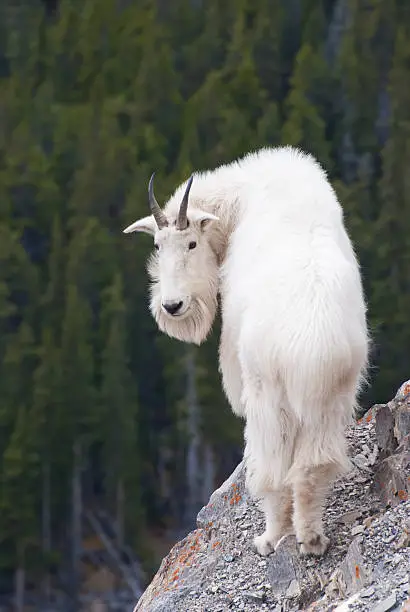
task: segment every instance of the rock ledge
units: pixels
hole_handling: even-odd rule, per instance
[[[274,553],[264,559],[253,550],[253,537],[263,531],[263,515],[245,490],[245,467],[242,461],[224,484],[213,493],[208,503],[197,516],[197,529],[175,545],[162,563],[156,575],[135,607],[134,612],[218,612],[233,610],[259,611],[272,610],[276,612],[301,610],[336,611],[354,610],[380,612],[399,610],[410,612],[410,503],[409,499],[410,477],[410,380],[400,387],[392,402],[374,406],[347,430],[353,467],[350,473],[336,482],[329,494],[325,510],[326,531],[331,538],[330,548],[322,558],[301,558],[298,554],[294,537],[290,536],[281,541]]]

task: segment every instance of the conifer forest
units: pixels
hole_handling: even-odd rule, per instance
[[[153,241],[142,235],[124,236],[122,228],[148,212],[147,183],[156,170],[156,197],[161,204],[192,171],[210,168],[265,145],[295,144],[317,156],[327,170],[344,208],[346,222],[362,266],[372,341],[370,382],[361,399],[363,405],[387,401],[410,370],[410,4],[408,0],[171,0],[1,0],[0,15],[0,608],[22,610],[25,602],[48,602],[61,591],[70,603],[57,609],[77,610],[85,582],[99,564],[117,565],[116,581],[146,585],[168,548],[194,525],[196,513],[242,458],[242,421],[232,415],[223,393],[217,364],[218,324],[208,342],[198,348],[170,339],[158,331],[148,309],[148,279],[145,266]]]

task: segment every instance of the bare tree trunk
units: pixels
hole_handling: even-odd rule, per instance
[[[25,575],[24,548],[20,545],[18,545],[17,555],[18,561],[18,566],[15,571],[15,598],[16,612],[23,612],[24,608],[25,590]]]
[[[124,546],[124,500],[125,502],[124,487],[123,481],[120,477],[117,484],[117,492],[116,496],[117,500],[116,507],[116,518],[117,544],[120,549]]]
[[[215,466],[213,450],[209,443],[205,443],[204,448],[204,459],[203,463],[204,467],[202,471],[203,475],[202,488],[202,503],[206,504],[210,496],[214,490],[215,484]]]
[[[51,488],[50,481],[51,477],[50,470],[50,464],[48,460],[43,460],[43,475],[42,508],[42,525],[43,547],[43,551],[47,556],[48,559],[51,551],[51,494],[50,490]],[[47,571],[43,584],[44,594],[47,602],[49,601],[51,589],[50,578],[49,572]]]
[[[199,465],[200,435],[199,426],[200,410],[198,401],[196,384],[195,357],[193,349],[189,348],[187,354],[187,426],[189,439],[188,446],[188,451],[186,467],[186,482],[188,489],[187,501],[185,511],[185,523],[184,527],[188,527],[192,523],[201,503],[201,495],[199,477]]]
[[[73,610],[79,610],[80,571],[80,567],[82,543],[81,523],[82,511],[81,471],[81,462],[82,456],[81,442],[78,437],[74,442],[73,449],[72,493],[72,592]]]
[[[107,535],[100,522],[92,512],[86,512],[85,515],[94,531],[98,535],[112,559],[122,573],[124,581],[126,582],[133,594],[136,600],[138,600],[142,594],[142,590],[138,574],[132,571],[132,570],[127,564],[122,561],[120,552],[114,544],[112,539]]]

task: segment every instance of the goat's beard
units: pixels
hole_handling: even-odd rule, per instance
[[[192,298],[189,309],[185,315],[173,317],[165,314],[161,306],[161,299],[157,292],[155,284],[151,288],[151,293],[150,310],[160,330],[169,336],[183,342],[199,345],[206,340],[211,330],[216,315],[217,307],[217,291],[213,292],[209,291],[205,296]]]
[[[164,313],[161,304],[161,294],[158,273],[158,259],[154,252],[147,262],[147,271],[151,280],[150,293],[150,310],[160,330],[169,336],[183,342],[199,345],[205,341],[211,331],[216,315],[218,303],[219,272],[217,267],[208,271],[207,281],[196,287],[196,293],[192,296],[188,311],[183,315],[173,317]]]

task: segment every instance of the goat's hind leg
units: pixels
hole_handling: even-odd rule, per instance
[[[293,504],[292,499],[292,491],[290,487],[284,487],[274,491],[269,491],[263,494],[262,503],[265,519],[265,532],[254,538],[254,544],[258,553],[264,556],[272,552],[275,548],[279,540],[284,536],[293,532],[292,515]]]
[[[301,554],[305,555],[310,554],[320,556],[328,549],[329,539],[324,532],[322,517],[325,499],[331,482],[334,478],[336,470],[334,465],[328,464],[295,469],[292,479],[293,483],[294,513],[293,518],[295,531]]]
[[[292,490],[288,483],[284,484],[284,479],[289,470],[292,458],[295,430],[295,425],[289,416],[287,411],[283,409],[283,397],[280,388],[276,388],[271,385],[266,388],[262,384],[253,386],[249,394],[249,386],[246,386],[244,395],[247,418],[245,433],[246,443],[245,454],[247,469],[247,487],[253,498],[261,498],[266,524],[264,533],[254,539],[254,544],[258,552],[262,555],[266,555],[273,551],[277,543],[283,536],[293,532],[292,521]]]
[[[292,485],[293,492],[294,510],[293,518],[296,536],[302,554],[322,555],[327,549],[329,544],[329,538],[325,535],[323,525],[323,511],[327,494],[331,484],[336,478],[350,470],[345,433],[345,427],[351,403],[344,398],[334,400],[332,405],[307,411],[311,416],[311,423],[300,430],[295,446],[294,462],[287,477],[287,483]]]

